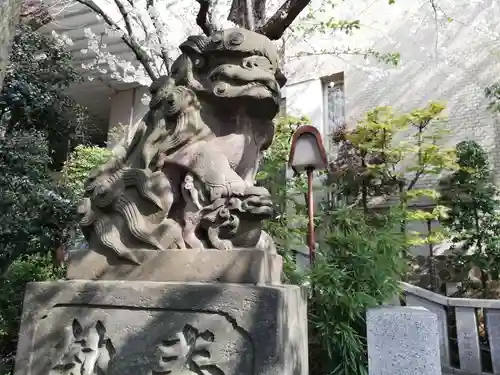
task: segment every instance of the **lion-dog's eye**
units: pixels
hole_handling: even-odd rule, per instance
[[[240,32],[234,32],[230,34],[229,39],[229,44],[233,46],[237,46],[242,44],[244,40],[245,39],[243,34]]]

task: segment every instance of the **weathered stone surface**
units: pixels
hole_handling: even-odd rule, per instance
[[[256,250],[241,250],[229,251],[185,249],[187,250],[156,251],[152,250],[133,250],[134,257],[140,261],[141,265],[127,264],[111,253],[101,253],[85,250],[74,251],[70,254],[67,271],[67,279],[94,280],[117,280],[173,282],[211,282],[234,283],[271,284],[281,284],[282,262],[281,256]]]
[[[306,375],[308,370],[306,302],[304,290],[296,286],[251,286],[224,284],[92,281],[36,282],[28,285],[24,305],[16,362],[15,375],[56,375],[59,369],[73,367],[74,373],[117,375],[130,374],[137,375],[184,374],[240,375]],[[81,372],[81,367],[88,368],[90,372]]]
[[[18,0],[0,0],[0,90],[2,89],[7,65],[9,61],[12,40],[15,33],[15,27],[19,19],[22,1]]]
[[[450,353],[449,344],[448,323],[447,316],[445,308],[442,304],[420,297],[410,293],[406,295],[406,305],[410,307],[420,307],[424,308],[430,312],[436,314],[438,325],[439,338],[440,346],[440,352],[441,364],[444,366],[450,366]]]
[[[455,311],[458,347],[460,363],[460,368],[465,371],[478,374],[482,372],[481,353],[479,342],[479,334],[477,320],[476,309],[474,306],[468,307],[460,306],[456,306]]]
[[[423,308],[413,307],[384,307],[367,310],[367,330],[369,371],[369,375],[441,375],[438,322],[435,314]]]
[[[492,309],[486,309],[486,321],[488,332],[488,337],[490,345],[490,349],[493,371],[494,374],[500,374],[500,310]]]

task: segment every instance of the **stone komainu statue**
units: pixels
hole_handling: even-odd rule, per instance
[[[272,216],[272,203],[267,189],[253,185],[262,151],[269,147],[274,135],[273,119],[279,110],[280,90],[286,80],[279,70],[277,50],[267,37],[246,29],[234,28],[216,32],[209,36],[191,36],[179,47],[182,53],[172,66],[171,75],[162,77],[152,83],[149,109],[124,155],[112,158],[103,166],[92,172],[85,185],[86,195],[77,209],[82,216],[81,227],[91,249],[103,253],[112,251],[120,257],[138,263],[130,250],[137,249],[163,250],[193,248],[213,248],[223,250],[238,248],[257,248],[273,252],[274,247],[268,235],[262,231],[262,220]]]

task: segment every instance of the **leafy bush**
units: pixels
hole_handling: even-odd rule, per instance
[[[71,154],[69,159],[65,164],[62,170],[63,179],[62,180],[63,184],[72,190],[73,194],[77,197],[81,197],[83,194],[83,186],[91,171],[105,163],[112,154],[112,151],[106,148],[92,146],[78,145]]]
[[[34,130],[41,132],[48,142],[53,167],[57,169],[62,166],[71,145],[82,141],[89,126],[89,119],[84,108],[78,105],[66,93],[66,89],[72,84],[82,79],[71,64],[72,56],[59,41],[33,30],[29,26],[20,25],[15,36],[3,86],[0,96],[0,116],[4,130],[8,133],[15,130],[19,131]]]
[[[36,281],[56,280],[63,277],[63,269],[54,267],[50,255],[46,254],[42,255],[38,254],[36,255],[23,255],[11,264],[3,278],[0,281],[0,374],[5,375],[12,374],[21,314],[25,288],[27,282]]]
[[[108,149],[95,146],[78,145],[70,155],[69,159],[65,164],[61,172],[62,176],[59,184],[72,191],[72,204],[75,208],[84,193],[84,184],[90,173],[93,169],[97,168],[106,162],[108,158],[112,155],[112,151]],[[71,231],[71,248],[81,248],[86,246],[86,241],[78,225],[75,225]]]
[[[456,251],[459,266],[478,267],[481,271],[481,286],[483,298],[489,298],[488,282],[491,275],[498,275],[500,271],[500,216],[499,209],[500,205],[499,192],[494,182],[487,152],[476,141],[463,141],[456,146],[457,162],[461,169],[440,180],[441,202],[450,208],[448,217],[441,221],[451,233],[452,249]],[[470,282],[465,284],[473,286]],[[465,253],[467,257],[461,257]]]
[[[0,265],[3,271],[0,275],[0,359],[0,374],[7,375],[12,373],[25,287],[27,282],[53,280],[63,277],[64,269],[54,267],[51,253],[63,243],[69,240],[68,235],[76,229],[76,217],[74,213],[74,203],[81,195],[83,184],[90,170],[101,165],[107,158],[111,151],[95,147],[78,146],[63,171],[65,181],[56,187],[48,170],[49,158],[46,139],[37,132],[14,132],[0,139],[0,208],[3,214],[0,229]],[[63,200],[61,194],[68,198]]]
[[[308,276],[312,289],[310,322],[312,337],[310,356],[312,365],[311,374],[352,375],[360,375],[367,374],[367,359],[365,313],[368,308],[375,307],[389,300],[399,293],[399,282],[406,270],[406,261],[404,256],[405,238],[400,229],[401,215],[391,211],[368,217],[359,209],[348,208],[326,213],[321,220],[321,227],[327,234],[320,243],[315,263]]]
[[[370,111],[351,129],[344,127],[335,132],[333,139],[339,149],[336,157],[331,166],[330,176],[333,184],[340,185],[340,199],[361,207],[368,212],[373,201],[380,198],[397,203],[406,211],[406,221],[417,221],[438,220],[445,215],[446,209],[437,203],[438,191],[428,188],[429,181],[441,174],[456,171],[455,149],[441,146],[449,132],[442,126],[444,119],[442,113],[445,108],[441,103],[431,102],[425,107],[416,109],[406,113],[395,113],[391,107],[378,107]],[[416,245],[441,243],[444,238],[438,232],[422,240],[418,232],[407,237]],[[426,211],[417,207],[435,205],[432,211]]]
[[[67,240],[68,228],[72,227],[75,221],[74,210],[68,197],[69,193],[62,188],[56,187],[49,172],[48,165],[50,161],[47,143],[44,137],[35,131],[28,132],[14,131],[0,139],[0,211],[2,215],[0,226],[0,278],[14,260],[23,254],[30,253],[47,254],[59,247]]]

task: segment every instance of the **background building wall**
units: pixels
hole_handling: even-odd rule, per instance
[[[108,129],[108,143],[109,147],[113,147],[117,142],[121,141],[123,137],[127,137],[129,143],[132,139],[133,135],[138,125],[142,120],[148,109],[147,101],[144,101],[144,94],[148,91],[148,87],[143,86],[133,88],[116,92],[110,99],[111,102]]]
[[[336,33],[329,36],[313,36],[305,40],[293,40],[286,46],[288,59],[286,66],[289,82],[284,91],[286,98],[288,114],[297,116],[306,115],[321,132],[327,143],[330,134],[335,128],[328,116],[328,104],[325,93],[330,82],[343,73],[344,108],[344,119],[350,127],[368,111],[378,106],[389,105],[400,111],[407,111],[424,106],[430,101],[440,101],[447,105],[445,126],[451,131],[444,145],[451,147],[462,140],[471,139],[478,141],[489,153],[496,176],[500,176],[500,131],[497,116],[488,111],[483,89],[500,78],[500,29],[497,20],[500,13],[500,4],[494,1],[435,0],[439,7],[436,13],[430,0],[398,1],[390,7],[382,0],[343,3],[335,8],[335,19],[360,19],[361,29],[354,31],[352,37]],[[348,54],[337,56],[325,54],[326,51],[343,50],[347,48],[372,49],[381,52],[400,52],[400,63],[396,67],[368,58]],[[445,243],[431,247],[427,245],[417,246],[412,249],[413,255],[426,257],[446,254],[450,244]],[[413,222],[408,224],[411,231],[427,232],[427,222]],[[312,55],[295,59],[294,55],[305,53]],[[436,222],[432,222],[432,228],[440,225]]]
[[[320,54],[289,61],[286,66],[290,80],[285,92],[288,113],[294,115],[304,114],[310,117],[314,125],[321,129],[324,135],[332,130],[326,120],[322,77],[344,72],[346,122],[352,125],[367,111],[381,105],[390,105],[401,111],[406,111],[426,105],[430,101],[442,101],[447,107],[447,127],[453,132],[446,142],[449,147],[464,139],[474,139],[480,142],[490,154],[496,171],[500,168],[500,132],[496,117],[487,111],[484,88],[500,77],[500,42],[498,18],[500,6],[496,1],[436,0],[442,10],[435,13],[430,1],[399,1],[388,7],[386,0],[371,1],[360,1],[353,5],[343,3],[337,8],[335,14],[338,19],[347,19],[358,14],[362,27],[351,36],[316,37],[287,46],[287,56],[307,52]],[[393,67],[370,58],[348,55],[337,56],[321,55],[321,50],[333,50],[338,44],[340,49],[350,46],[363,49],[370,48],[383,52],[400,52],[401,58],[399,66]]]

